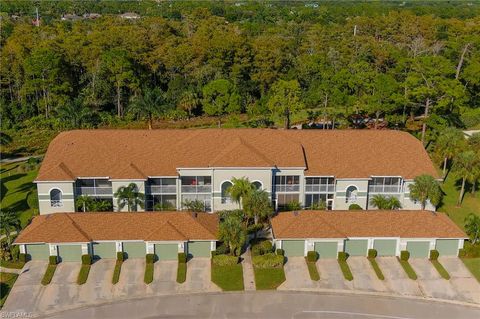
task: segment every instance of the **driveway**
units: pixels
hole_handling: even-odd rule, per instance
[[[422,293],[418,285],[417,281],[409,279],[396,257],[377,257],[376,260],[385,277],[384,283],[388,290],[392,293],[409,296],[422,296]]]
[[[319,272],[320,276],[320,280],[318,283],[318,287],[322,289],[330,289],[349,290],[353,290],[353,283],[344,279],[344,278],[337,260],[335,259],[319,259],[317,262],[317,268]]]
[[[186,282],[180,285],[179,292],[212,292],[221,291],[221,289],[211,282],[211,267],[210,258],[198,258],[193,258],[187,262],[187,271]]]
[[[440,262],[449,273],[451,277],[449,281],[455,291],[456,291],[460,298],[466,301],[478,303],[480,304],[480,283],[476,279],[465,266],[463,262],[459,258],[455,257],[442,257],[438,259]]]
[[[149,289],[156,293],[167,293],[178,292],[180,285],[176,281],[178,263],[175,259],[174,261],[157,261],[154,265],[154,278],[153,282],[149,285]]]
[[[454,289],[449,280],[446,280],[442,278],[429,260],[425,258],[414,258],[409,260],[409,262],[415,271],[418,277],[417,281],[422,292],[426,297],[436,298],[452,300],[459,300],[458,298],[460,297]]]
[[[90,270],[89,277],[86,283],[78,287],[79,291],[79,302],[86,304],[98,302],[108,301],[112,299],[113,291],[113,285],[111,284],[116,260],[112,259],[101,259],[95,261],[92,265]]]
[[[383,281],[378,279],[369,261],[366,257],[349,257],[347,261],[353,275],[353,288],[357,290],[369,291],[374,292],[387,292],[388,290]]]
[[[285,274],[286,280],[277,288],[280,290],[296,290],[314,288],[316,287],[316,282],[311,280],[306,262],[304,257],[289,257],[284,267]]]
[[[145,264],[145,258],[139,258],[137,259],[128,259],[123,262],[121,271],[119,281],[113,288],[113,294],[114,298],[140,297],[146,295],[147,291],[147,286],[144,282]]]

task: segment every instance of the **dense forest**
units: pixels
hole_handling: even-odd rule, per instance
[[[447,126],[462,128],[480,128],[480,5],[475,3],[367,2],[249,2],[93,1],[81,2],[59,1],[1,1],[1,41],[0,95],[2,131],[16,139],[20,133],[32,137],[35,132],[56,131],[73,128],[118,127],[139,123],[141,127],[158,127],[158,121],[191,121],[212,116],[222,125],[260,127],[279,126],[309,122],[324,123],[326,128],[367,127],[372,129],[391,128],[408,130],[428,144]],[[138,18],[130,20],[120,15],[126,12],[137,12]],[[40,18],[36,24],[36,7]],[[84,16],[93,13],[100,16]]]

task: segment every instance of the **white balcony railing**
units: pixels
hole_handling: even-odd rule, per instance
[[[102,196],[111,196],[113,195],[112,191],[112,187],[78,187],[76,189],[76,193],[79,195]]]
[[[400,193],[401,191],[401,189],[399,185],[370,185],[369,188],[369,193]]]
[[[224,204],[229,204],[233,202],[232,198],[230,197],[222,197],[221,199],[221,203]]]
[[[306,185],[305,186],[305,192],[310,193],[332,193],[335,191],[335,187],[334,185],[320,184],[308,184]]]
[[[176,194],[176,185],[147,185],[147,193],[154,194]]]
[[[275,191],[278,192],[299,192],[300,190],[300,185],[298,184],[294,184],[292,185],[276,185],[275,187]]]
[[[57,207],[55,208],[62,207],[63,207],[63,201],[61,200],[52,200],[50,201],[51,203],[51,207]]]
[[[182,193],[211,193],[211,185],[189,185],[185,186],[182,186],[181,189]]]

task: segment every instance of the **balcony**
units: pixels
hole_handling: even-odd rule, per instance
[[[370,185],[369,188],[369,193],[400,193],[401,191],[401,189],[399,185]]]
[[[276,185],[275,187],[275,191],[278,192],[299,192],[300,190],[300,185],[298,184],[293,184],[291,185]]]
[[[146,193],[149,194],[176,194],[176,185],[147,185],[146,188]]]
[[[113,195],[112,191],[112,187],[77,187],[76,190],[76,194],[79,195],[98,196],[111,196]]]
[[[61,200],[52,200],[50,201],[51,203],[51,207],[56,207],[54,208],[63,207],[63,201]]]
[[[305,192],[308,193],[333,193],[335,190],[335,185],[331,184],[307,184],[305,187]]]
[[[211,185],[183,185],[181,188],[182,193],[211,193]]]

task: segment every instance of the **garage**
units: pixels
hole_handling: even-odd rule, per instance
[[[338,243],[336,242],[315,242],[314,245],[314,249],[318,254],[319,258],[325,259],[326,258],[337,258]]]
[[[93,246],[93,257],[96,259],[115,259],[116,257],[116,247],[115,242],[96,242],[98,243],[93,243],[92,248]]]
[[[374,239],[374,242],[373,247],[377,252],[377,256],[396,256],[397,240],[395,239]]]
[[[406,249],[409,251],[411,259],[412,258],[429,258],[430,242],[426,241],[409,241],[408,240]]]
[[[365,256],[367,255],[368,247],[368,240],[366,239],[352,239],[350,240],[345,240],[345,252],[350,256]]]
[[[57,248],[58,255],[60,262],[68,262],[81,261],[82,252],[82,248],[81,245],[58,245]]]
[[[145,243],[143,242],[123,242],[123,251],[125,254],[127,259],[128,258],[132,258],[130,259],[139,258],[145,258],[146,254],[146,250]]]
[[[299,257],[304,256],[305,245],[305,241],[303,240],[283,240],[282,243],[282,249],[284,250],[285,256],[290,257]]]
[[[436,242],[436,249],[439,253],[440,256],[457,256],[458,254],[459,240],[457,239],[437,239]]]
[[[187,249],[189,258],[198,257],[210,257],[211,254],[210,251],[211,244],[210,241],[191,241],[193,242],[188,242]]]
[[[154,247],[155,251],[155,255],[156,255],[158,260],[176,260],[178,257],[178,246],[177,242],[172,244],[155,244]]]
[[[48,260],[49,258],[49,245],[47,244],[32,244],[28,245],[25,245],[27,255],[29,260]]]

